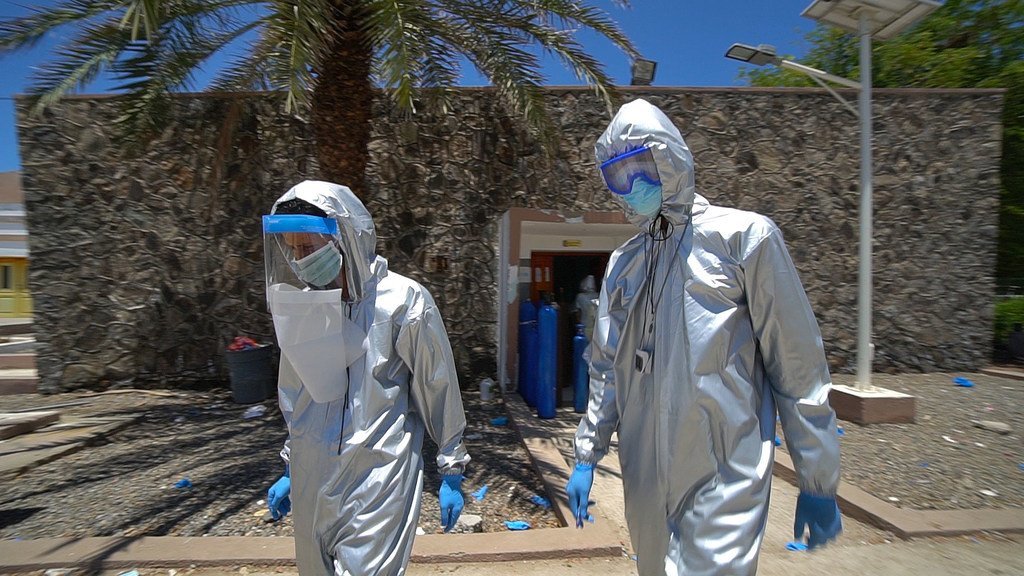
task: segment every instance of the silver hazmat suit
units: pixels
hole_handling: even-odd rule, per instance
[[[669,238],[655,243],[647,231],[634,236],[612,254],[602,287],[594,340],[588,349],[591,377],[589,407],[575,434],[576,461],[594,464],[607,453],[611,434],[617,429],[627,520],[641,575],[753,574],[767,517],[777,410],[802,491],[834,497],[839,477],[839,453],[835,416],[827,400],[831,384],[818,326],[778,227],[770,219],[754,213],[713,206],[695,192],[693,159],[679,132],[661,110],[640,99],[623,106],[595,145],[597,164],[639,146],[652,146],[663,188],[662,214],[671,224]],[[636,370],[635,352],[640,346],[652,352],[647,372]],[[623,204],[630,221],[646,230],[650,223]],[[653,298],[656,304],[653,315],[645,305]],[[640,341],[646,326],[651,336]]]
[[[375,253],[375,226],[365,207],[348,188],[324,182],[306,181],[286,192],[274,205],[297,197],[318,207],[338,221],[350,300],[347,304],[348,316],[368,334],[368,352],[349,367],[349,386],[346,398],[323,404],[314,403],[283,355],[279,378],[279,402],[290,433],[281,455],[290,465],[297,566],[301,574],[395,575],[404,573],[417,527],[423,483],[421,448],[425,430],[439,446],[436,464],[443,475],[461,473],[470,459],[462,441],[465,419],[453,357],[441,316],[429,292],[417,282],[388,270],[387,261]]]

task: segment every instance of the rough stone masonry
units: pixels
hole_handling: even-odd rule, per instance
[[[172,121],[145,149],[131,154],[117,143],[115,101],[108,97],[71,97],[37,117],[29,116],[27,99],[18,100],[18,127],[28,219],[40,389],[48,392],[122,384],[184,387],[225,380],[224,347],[237,334],[273,342],[272,326],[265,305],[260,215],[293,183],[318,176],[309,120],[284,113],[278,94],[183,95],[177,99]],[[404,117],[379,98],[371,150],[368,206],[378,225],[379,249],[394,270],[419,280],[432,291],[445,317],[462,379],[470,381],[495,373],[498,219],[511,206],[567,211],[618,210],[603,189],[593,161],[593,143],[610,119],[606,108],[588,89],[549,89],[548,105],[557,140],[549,154],[497,100],[492,89],[456,89],[450,115],[425,111]],[[971,370],[987,363],[991,346],[1003,92],[996,90],[876,90],[874,108],[874,317],[875,365],[878,370]],[[624,98],[644,97],[663,108],[678,125],[695,155],[698,189],[712,202],[765,213],[781,226],[818,319],[832,370],[852,372],[856,363],[859,121],[823,90],[738,88],[623,88]]]

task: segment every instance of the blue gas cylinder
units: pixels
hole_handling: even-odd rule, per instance
[[[529,407],[536,407],[535,395],[537,375],[537,308],[531,300],[525,298],[519,307],[519,331],[518,335],[519,355],[519,369],[518,392]]]
[[[574,410],[578,413],[582,413],[586,411],[589,394],[589,387],[588,366],[584,359],[584,353],[589,342],[584,332],[585,326],[581,323],[576,325],[576,334],[573,339],[573,376]]]
[[[554,418],[556,413],[556,370],[558,312],[549,304],[545,302],[538,311],[538,356],[538,371],[536,396],[538,416],[543,419]]]

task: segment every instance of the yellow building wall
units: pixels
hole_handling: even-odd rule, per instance
[[[23,258],[0,258],[0,317],[31,317],[33,312],[31,296],[28,286],[28,260]]]

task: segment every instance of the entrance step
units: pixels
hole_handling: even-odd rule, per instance
[[[10,368],[6,369],[0,369],[0,395],[25,394],[34,394],[38,392],[38,374],[36,368]]]

